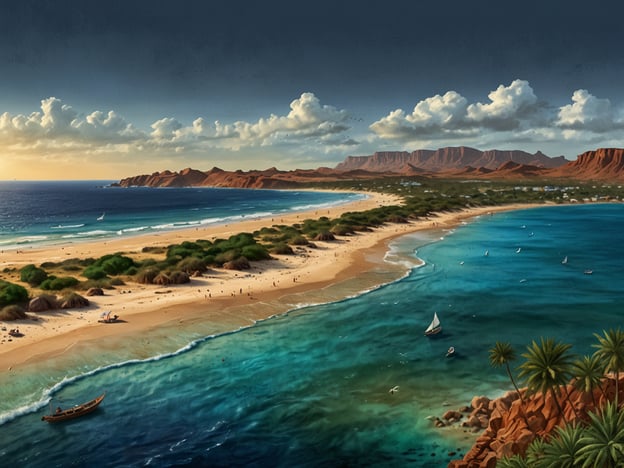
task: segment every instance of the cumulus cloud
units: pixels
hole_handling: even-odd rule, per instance
[[[599,99],[585,90],[576,90],[572,96],[572,104],[557,107],[539,100],[530,84],[524,80],[515,80],[507,86],[500,85],[488,94],[489,101],[468,103],[466,99],[455,91],[449,91],[444,94],[426,98],[416,104],[411,114],[397,108],[369,126],[378,139],[401,144],[427,144],[436,141],[460,140],[464,144],[469,144],[494,146],[501,143],[518,142],[552,142],[560,140],[594,140],[593,135],[605,133],[624,128],[623,121],[608,99]]]
[[[610,100],[598,98],[594,96],[584,89],[579,89],[573,93],[572,98],[573,103],[562,107],[559,110],[556,125],[562,128],[574,130],[587,130],[592,132],[601,133],[610,131],[615,129],[622,128],[622,121],[616,121]]]
[[[515,80],[507,87],[501,85],[495,90],[488,94],[490,102],[485,104],[479,103],[468,105],[466,118],[468,122],[473,122],[482,126],[506,130],[519,127],[522,119],[530,116],[531,113],[536,110],[537,98],[528,82],[523,80]]]
[[[438,134],[444,134],[457,129],[465,119],[467,108],[467,100],[462,96],[454,91],[449,91],[442,96],[438,95],[426,99],[416,104],[412,113],[407,114],[401,109],[394,110],[390,114],[375,122],[370,126],[371,130],[384,138],[405,138]]]
[[[406,139],[425,136],[432,138],[462,138],[475,135],[479,129],[508,130],[522,127],[523,121],[538,111],[537,98],[528,82],[523,80],[515,80],[508,86],[501,85],[488,94],[490,102],[468,104],[467,99],[455,91],[448,91],[443,96],[437,95],[418,102],[411,113],[407,114],[401,109],[396,109],[370,126],[371,130],[382,138]]]
[[[237,148],[249,146],[267,146],[282,140],[304,140],[312,138],[319,138],[344,132],[350,128],[346,123],[349,116],[345,110],[339,110],[332,106],[322,105],[317,97],[312,93],[304,93],[290,103],[290,112],[282,116],[272,114],[255,122],[238,121],[231,124],[224,125],[217,121],[213,126],[201,126],[201,135],[206,138],[227,139],[223,144]],[[189,133],[185,128],[180,134]]]
[[[41,111],[34,112],[28,115],[19,114],[14,116],[6,112],[0,115],[0,138],[24,145],[28,142],[35,146],[46,146],[46,141],[50,147],[53,140],[58,147],[58,140],[67,143],[72,141],[82,144],[86,142],[103,140],[108,143],[123,142],[140,137],[141,133],[113,111],[106,113],[96,111],[82,118],[73,108],[54,97],[50,97],[41,101]]]
[[[33,150],[57,149],[62,145],[66,152],[73,148],[92,153],[121,149],[125,152],[135,151],[171,151],[179,153],[217,148],[232,150],[254,147],[301,145],[311,142],[317,143],[321,152],[327,147],[342,147],[354,144],[344,133],[350,128],[347,124],[349,117],[348,112],[329,105],[323,105],[313,93],[304,93],[290,103],[290,110],[284,115],[271,114],[252,122],[240,121],[225,124],[216,119],[213,124],[202,117],[196,118],[191,124],[186,126],[174,117],[163,117],[153,122],[148,132],[137,129],[114,111],[105,112],[97,110],[82,116],[70,106],[53,97],[42,100],[40,110],[27,115],[22,114],[12,115],[6,112],[0,115],[0,141],[22,151]]]

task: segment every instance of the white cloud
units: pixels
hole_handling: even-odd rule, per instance
[[[599,99],[583,89],[573,92],[572,103],[559,108],[539,100],[529,83],[524,80],[515,80],[507,86],[500,85],[488,94],[489,102],[467,103],[466,99],[455,91],[449,91],[442,96],[438,95],[424,99],[416,104],[412,113],[408,114],[401,109],[396,109],[369,126],[378,139],[378,145],[390,143],[420,147],[438,144],[444,145],[448,142],[494,147],[516,142],[529,144],[545,143],[554,144],[558,141],[583,143],[587,141],[605,142],[622,141],[616,131],[624,128],[624,120],[608,99]]]
[[[442,96],[438,95],[428,98],[416,104],[412,113],[407,115],[402,109],[395,109],[387,116],[373,123],[370,127],[377,134],[385,138],[407,138],[417,136],[429,135],[437,133],[444,133],[448,130],[456,129],[465,118],[467,109],[467,100],[462,96],[454,91],[449,91]]]
[[[487,94],[490,101],[488,104],[477,103],[469,105],[467,109],[467,120],[478,123],[485,124],[487,127],[489,123],[493,128],[498,128],[504,126],[508,126],[510,122],[515,123],[534,108],[537,98],[528,82],[523,80],[515,80],[507,87],[501,85],[495,90]]]
[[[169,139],[173,139],[177,136],[177,131],[182,128],[182,124],[173,118],[163,118],[150,125],[153,130],[150,135],[154,138],[158,140],[162,139],[165,140]]]
[[[63,104],[61,100],[54,97],[50,97],[41,101],[41,111],[34,112],[29,115],[20,114],[13,116],[6,112],[0,115],[0,138],[13,143],[29,144],[39,148],[47,146],[56,148],[61,140],[64,146],[71,146],[72,142],[81,146],[89,142],[99,142],[104,141],[108,144],[128,141],[143,136],[140,132],[113,111],[106,113],[95,111],[83,118],[69,105]]]
[[[372,124],[369,128],[380,137],[386,139],[398,139],[408,140],[426,136],[435,139],[464,138],[476,135],[479,129],[508,130],[521,127],[525,121],[538,111],[537,98],[528,82],[523,80],[515,80],[508,86],[501,85],[488,94],[490,102],[468,104],[467,99],[455,91],[448,91],[442,96],[438,95],[424,99],[416,104],[412,113],[407,114],[401,109],[397,109]]]
[[[622,128],[622,122],[615,119],[613,110],[609,99],[601,99],[594,96],[584,89],[579,89],[574,92],[572,98],[573,103],[562,107],[559,110],[556,125],[563,128],[573,130],[586,130],[598,133],[608,132],[615,129]],[[572,134],[568,133],[565,135],[568,137]]]
[[[275,145],[299,145],[313,140],[322,146],[342,146],[348,139],[343,133],[350,128],[346,123],[349,116],[347,112],[328,105],[322,105],[314,93],[304,93],[290,103],[290,111],[285,115],[272,114],[254,122],[236,121],[227,125],[216,120],[212,125],[200,116],[187,127],[173,117],[164,117],[152,123],[149,133],[139,130],[125,120],[114,111],[103,112],[98,110],[81,117],[72,107],[53,97],[41,100],[41,110],[27,115],[11,115],[6,112],[0,116],[0,141],[24,152],[27,148],[41,150],[47,148],[53,150],[61,146],[78,148],[82,151],[96,152],[104,150],[114,151],[115,145],[126,145],[123,151],[128,151],[128,144],[133,144],[137,151],[174,151],[178,153],[216,148],[235,150],[252,147],[263,147]]]

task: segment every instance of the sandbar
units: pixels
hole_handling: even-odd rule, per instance
[[[315,242],[316,248],[300,247],[294,255],[274,255],[275,259],[252,263],[252,268],[246,271],[212,270],[201,277],[193,277],[189,284],[171,286],[143,285],[131,283],[105,291],[105,295],[89,297],[90,307],[28,314],[32,319],[0,323],[5,330],[0,332],[0,375],[13,372],[20,368],[69,352],[77,342],[93,342],[120,334],[131,337],[156,327],[192,320],[217,323],[235,328],[270,317],[291,307],[287,301],[280,305],[280,298],[295,294],[314,293],[317,298],[326,287],[357,276],[383,261],[389,242],[397,237],[420,230],[450,228],[469,218],[493,212],[526,208],[538,205],[516,204],[496,207],[481,207],[441,213],[431,217],[398,224],[390,223],[370,231],[339,237],[334,241]],[[93,242],[72,243],[4,252],[0,255],[0,270],[47,262],[59,262],[68,258],[97,258],[106,254],[120,252],[138,259],[144,246],[166,246],[188,240],[226,238],[234,234],[253,231],[274,225],[290,225],[323,216],[334,218],[348,211],[365,211],[376,207],[400,204],[401,198],[389,194],[367,193],[367,199],[326,209],[287,214],[276,218],[256,218],[231,224],[209,226]],[[101,313],[107,309],[120,316],[122,322],[114,324],[98,323]],[[6,330],[18,328],[24,337],[10,338]],[[259,307],[236,307],[259,303]]]

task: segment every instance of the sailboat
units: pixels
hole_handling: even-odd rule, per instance
[[[433,320],[432,321],[425,331],[425,335],[428,336],[434,335],[440,332],[441,332],[442,328],[440,322],[438,318],[437,313],[434,312]]]
[[[101,216],[97,217],[97,221],[101,221],[104,220],[105,214],[105,212],[103,212]]]
[[[560,262],[565,265],[566,264],[568,263],[568,256],[565,256],[563,260]]]

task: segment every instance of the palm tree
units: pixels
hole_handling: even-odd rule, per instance
[[[540,466],[563,468],[572,468],[577,466],[578,452],[582,446],[581,439],[584,430],[579,426],[569,424],[564,427],[557,427],[555,435],[550,439],[549,443],[544,446],[544,455],[540,462]]]
[[[524,407],[524,401],[523,396],[518,387],[514,379],[510,369],[509,363],[516,359],[515,351],[510,343],[497,341],[494,346],[494,347],[489,350],[489,356],[490,364],[494,367],[499,367],[503,365],[505,366],[507,374],[519,396]]]
[[[541,437],[535,437],[532,442],[528,446],[526,451],[525,458],[527,462],[529,467],[539,467],[543,465],[543,461],[545,448],[547,444]]]
[[[553,399],[561,417],[566,420],[557,397],[560,392],[560,386],[566,385],[571,376],[571,365],[573,356],[568,352],[572,345],[556,342],[552,338],[544,339],[542,337],[539,344],[534,341],[527,348],[527,352],[521,355],[527,360],[520,366],[521,370],[519,375],[526,378],[528,390],[532,392],[540,392],[545,396],[549,391]]]
[[[618,410],[617,405],[613,402],[609,402],[598,414],[590,413],[590,424],[583,430],[583,434],[580,440],[581,447],[578,451],[577,463],[582,463],[581,467],[594,467],[607,468],[624,466],[624,412]]]
[[[584,356],[573,363],[573,373],[575,378],[574,385],[577,389],[590,394],[593,402],[594,408],[598,408],[596,402],[594,395],[594,389],[599,388],[604,393],[602,386],[602,380],[604,377],[604,367],[598,355],[595,354],[591,356]]]
[[[525,406],[525,402],[523,396],[518,387],[514,379],[510,369],[509,363],[517,358],[516,357],[515,352],[511,344],[507,342],[501,342],[497,341],[494,346],[494,347],[489,350],[489,358],[491,366],[496,367],[504,366],[513,386],[518,394],[520,398],[522,406],[522,412],[528,429],[530,429],[529,423],[526,414],[524,410]]]
[[[619,372],[624,369],[624,333],[619,328],[616,330],[603,331],[604,335],[593,334],[598,339],[599,343],[592,346],[598,349],[596,353],[601,361],[604,362],[605,372],[616,372],[615,389],[615,398],[616,406],[618,405],[619,391]]]
[[[519,455],[515,455],[511,457],[503,457],[499,460],[497,462],[496,466],[499,468],[528,468],[533,467],[527,461],[527,460],[523,458]]]

